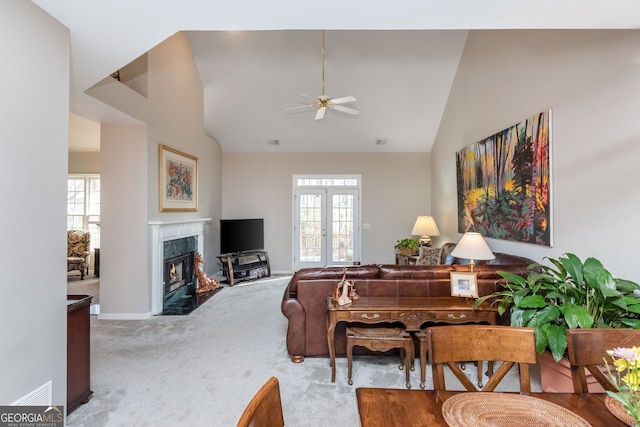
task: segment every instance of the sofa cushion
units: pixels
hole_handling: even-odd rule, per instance
[[[443,247],[436,247],[438,248],[422,246],[420,249],[420,253],[418,258],[416,261],[416,265],[437,265],[441,264],[441,259],[443,251]]]
[[[336,267],[314,268],[304,268],[299,270],[295,273],[295,277],[299,280],[324,279],[341,279],[343,275],[343,271],[346,267],[347,273],[347,278],[375,278],[379,276],[378,265],[365,265],[363,266],[348,266],[344,267],[340,266]]]
[[[379,277],[379,269],[377,265],[365,265],[363,266],[355,266],[315,268],[304,268],[297,271],[292,278],[287,289],[289,295],[293,296],[297,291],[297,283],[301,280],[328,279],[336,279],[336,285],[338,281],[342,279],[344,273],[343,271],[346,267],[347,271],[346,279],[356,279],[375,278]]]
[[[379,266],[381,279],[421,279],[448,278],[451,271],[452,271],[452,267],[448,265],[399,265],[385,264]]]
[[[499,279],[497,271],[506,271],[526,277],[531,272],[526,264],[514,264],[510,265],[504,264],[479,264],[474,265],[474,271],[478,279]],[[461,265],[457,264],[452,266],[455,271],[462,272],[470,272],[470,265]]]

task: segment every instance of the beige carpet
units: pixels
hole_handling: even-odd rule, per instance
[[[73,275],[70,273],[67,277],[67,294],[82,295],[89,295],[93,296],[91,304],[95,305],[99,305],[99,278],[92,275],[85,276],[84,280],[80,280],[80,275]]]
[[[94,397],[67,418],[68,427],[133,426],[141,427],[196,426],[234,427],[250,399],[269,377],[276,376],[280,381],[286,427],[359,426],[359,419],[355,390],[359,387],[404,388],[404,372],[398,370],[396,357],[359,357],[354,360],[353,386],[347,385],[345,358],[337,358],[337,381],[331,384],[328,357],[307,358],[301,365],[290,362],[285,346],[287,320],[280,311],[280,303],[288,277],[240,284],[231,288],[226,287],[188,316],[159,316],[146,320],[103,320],[91,315],[91,385]],[[501,391],[517,391],[517,372],[511,372]],[[416,389],[419,384],[419,369],[411,373],[412,386]],[[534,375],[532,388],[539,391],[539,379]],[[466,369],[471,378],[475,379],[475,369]],[[432,387],[430,370],[427,379],[427,389]],[[454,381],[449,374],[447,383]]]

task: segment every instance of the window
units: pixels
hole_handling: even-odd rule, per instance
[[[307,177],[303,178],[296,178],[296,187],[308,187],[312,186],[323,187],[330,187],[334,186],[341,187],[347,186],[354,187],[358,187],[359,183],[359,179],[356,177],[341,178],[323,177]]]
[[[100,247],[100,175],[68,175],[67,198],[67,229],[79,229],[88,230],[91,235],[91,239],[90,246],[92,250]]]

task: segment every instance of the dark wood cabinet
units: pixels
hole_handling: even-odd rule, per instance
[[[88,402],[93,393],[90,387],[90,304],[93,297],[89,295],[67,295],[67,412],[68,415],[81,404]]]

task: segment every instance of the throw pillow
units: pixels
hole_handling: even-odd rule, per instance
[[[438,265],[441,263],[441,259],[443,248],[439,247],[439,248],[421,246],[420,249],[420,253],[415,265]]]

